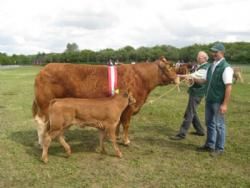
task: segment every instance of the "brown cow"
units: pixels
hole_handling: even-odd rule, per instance
[[[43,148],[42,156],[42,160],[46,163],[48,162],[48,149],[52,140],[57,137],[59,138],[59,142],[64,148],[68,156],[70,156],[71,152],[70,146],[68,144],[64,139],[64,131],[69,128],[72,124],[82,127],[89,126],[97,128],[100,130],[100,142],[101,152],[106,153],[103,142],[106,135],[109,135],[112,141],[115,152],[118,157],[122,157],[122,154],[117,145],[116,142],[115,130],[120,120],[121,115],[124,110],[128,105],[132,105],[136,102],[131,93],[123,92],[121,94],[117,94],[113,97],[93,99],[83,99],[71,98],[55,99],[51,100],[49,108],[49,123],[44,135],[42,146]]]
[[[50,100],[57,98],[64,98],[68,97],[79,98],[97,98],[109,96],[108,81],[108,75],[107,66],[103,65],[82,65],[76,64],[54,63],[50,63],[44,67],[36,77],[35,80],[35,99],[33,103],[33,114],[38,124],[38,131],[39,143],[42,144],[42,136],[44,132],[47,119],[48,119],[48,109]],[[177,78],[174,68],[170,65],[165,58],[161,58],[161,59],[151,63],[141,63],[130,65],[125,64],[117,66],[118,82],[117,87],[121,89],[126,89],[131,91],[136,100],[135,104],[126,108],[121,117],[121,122],[124,129],[124,144],[129,144],[128,131],[131,116],[139,111],[145,102],[150,92],[157,86],[171,83]]]

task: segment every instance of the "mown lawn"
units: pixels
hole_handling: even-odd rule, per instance
[[[219,158],[213,159],[206,153],[199,153],[195,151],[196,147],[203,145],[205,137],[198,137],[190,134],[184,141],[171,141],[168,136],[176,134],[181,123],[187,100],[186,87],[182,86],[180,94],[175,90],[169,93],[164,97],[152,104],[145,105],[139,113],[133,117],[130,133],[131,145],[127,147],[119,145],[124,157],[120,159],[116,158],[110,142],[105,142],[108,155],[100,154],[98,148],[98,131],[94,129],[86,129],[72,128],[67,132],[66,137],[72,148],[73,153],[70,158],[65,158],[64,149],[55,141],[49,149],[49,163],[45,165],[40,161],[41,151],[37,145],[36,125],[31,117],[31,107],[33,96],[33,86],[34,78],[41,67],[28,67],[0,70],[0,187],[120,187],[154,187],[219,187],[250,187],[250,71],[250,67],[245,66],[243,76],[245,80],[245,84],[237,84],[233,86],[233,93],[227,117],[227,137],[225,154]],[[149,100],[156,98],[174,86],[158,87],[150,96]],[[204,120],[204,101],[199,108],[200,117]]]

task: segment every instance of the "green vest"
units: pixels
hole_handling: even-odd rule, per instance
[[[194,85],[189,88],[188,91],[189,94],[196,97],[203,97],[205,95],[206,89],[206,84],[202,84],[194,83]],[[201,69],[207,70],[210,64],[208,63],[204,63],[206,64],[202,64],[197,70],[197,71]]]
[[[230,66],[226,61],[224,58],[216,67],[212,75],[212,68],[213,64],[208,68],[207,77],[207,86],[206,101],[210,103],[219,103],[221,104],[223,102],[225,93],[225,84],[224,84],[222,76],[225,69],[225,68]]]

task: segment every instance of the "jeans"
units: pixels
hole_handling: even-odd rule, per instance
[[[204,129],[202,127],[196,110],[201,101],[203,97],[197,97],[190,95],[189,94],[189,99],[184,116],[184,120],[183,121],[180,129],[178,135],[180,135],[185,136],[189,128],[191,123],[192,123],[197,133],[204,133]]]
[[[212,103],[206,102],[205,109],[205,118],[207,129],[207,137],[206,141],[205,146],[213,149],[222,151],[224,150],[225,140],[225,126],[224,115],[220,113],[219,109],[221,104],[217,103]]]

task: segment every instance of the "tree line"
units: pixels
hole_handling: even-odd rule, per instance
[[[78,63],[101,64],[106,64],[110,60],[117,61],[125,63],[145,61],[152,61],[159,58],[161,56],[165,56],[169,60],[175,62],[179,60],[186,62],[191,62],[196,61],[196,57],[197,53],[201,50],[205,51],[209,53],[209,50],[213,44],[196,44],[189,46],[181,48],[177,48],[173,46],[169,45],[159,45],[151,47],[140,47],[136,49],[131,46],[126,46],[122,48],[116,50],[109,48],[98,51],[94,51],[87,49],[79,50],[77,43],[68,43],[64,52],[60,53],[40,53],[33,55],[17,55],[15,54],[10,56],[4,53],[0,53],[0,65],[21,65],[42,64],[46,64],[52,62],[65,62]],[[225,56],[228,61],[233,64],[250,64],[250,43],[246,42],[235,42],[233,43],[224,43],[226,50]]]

